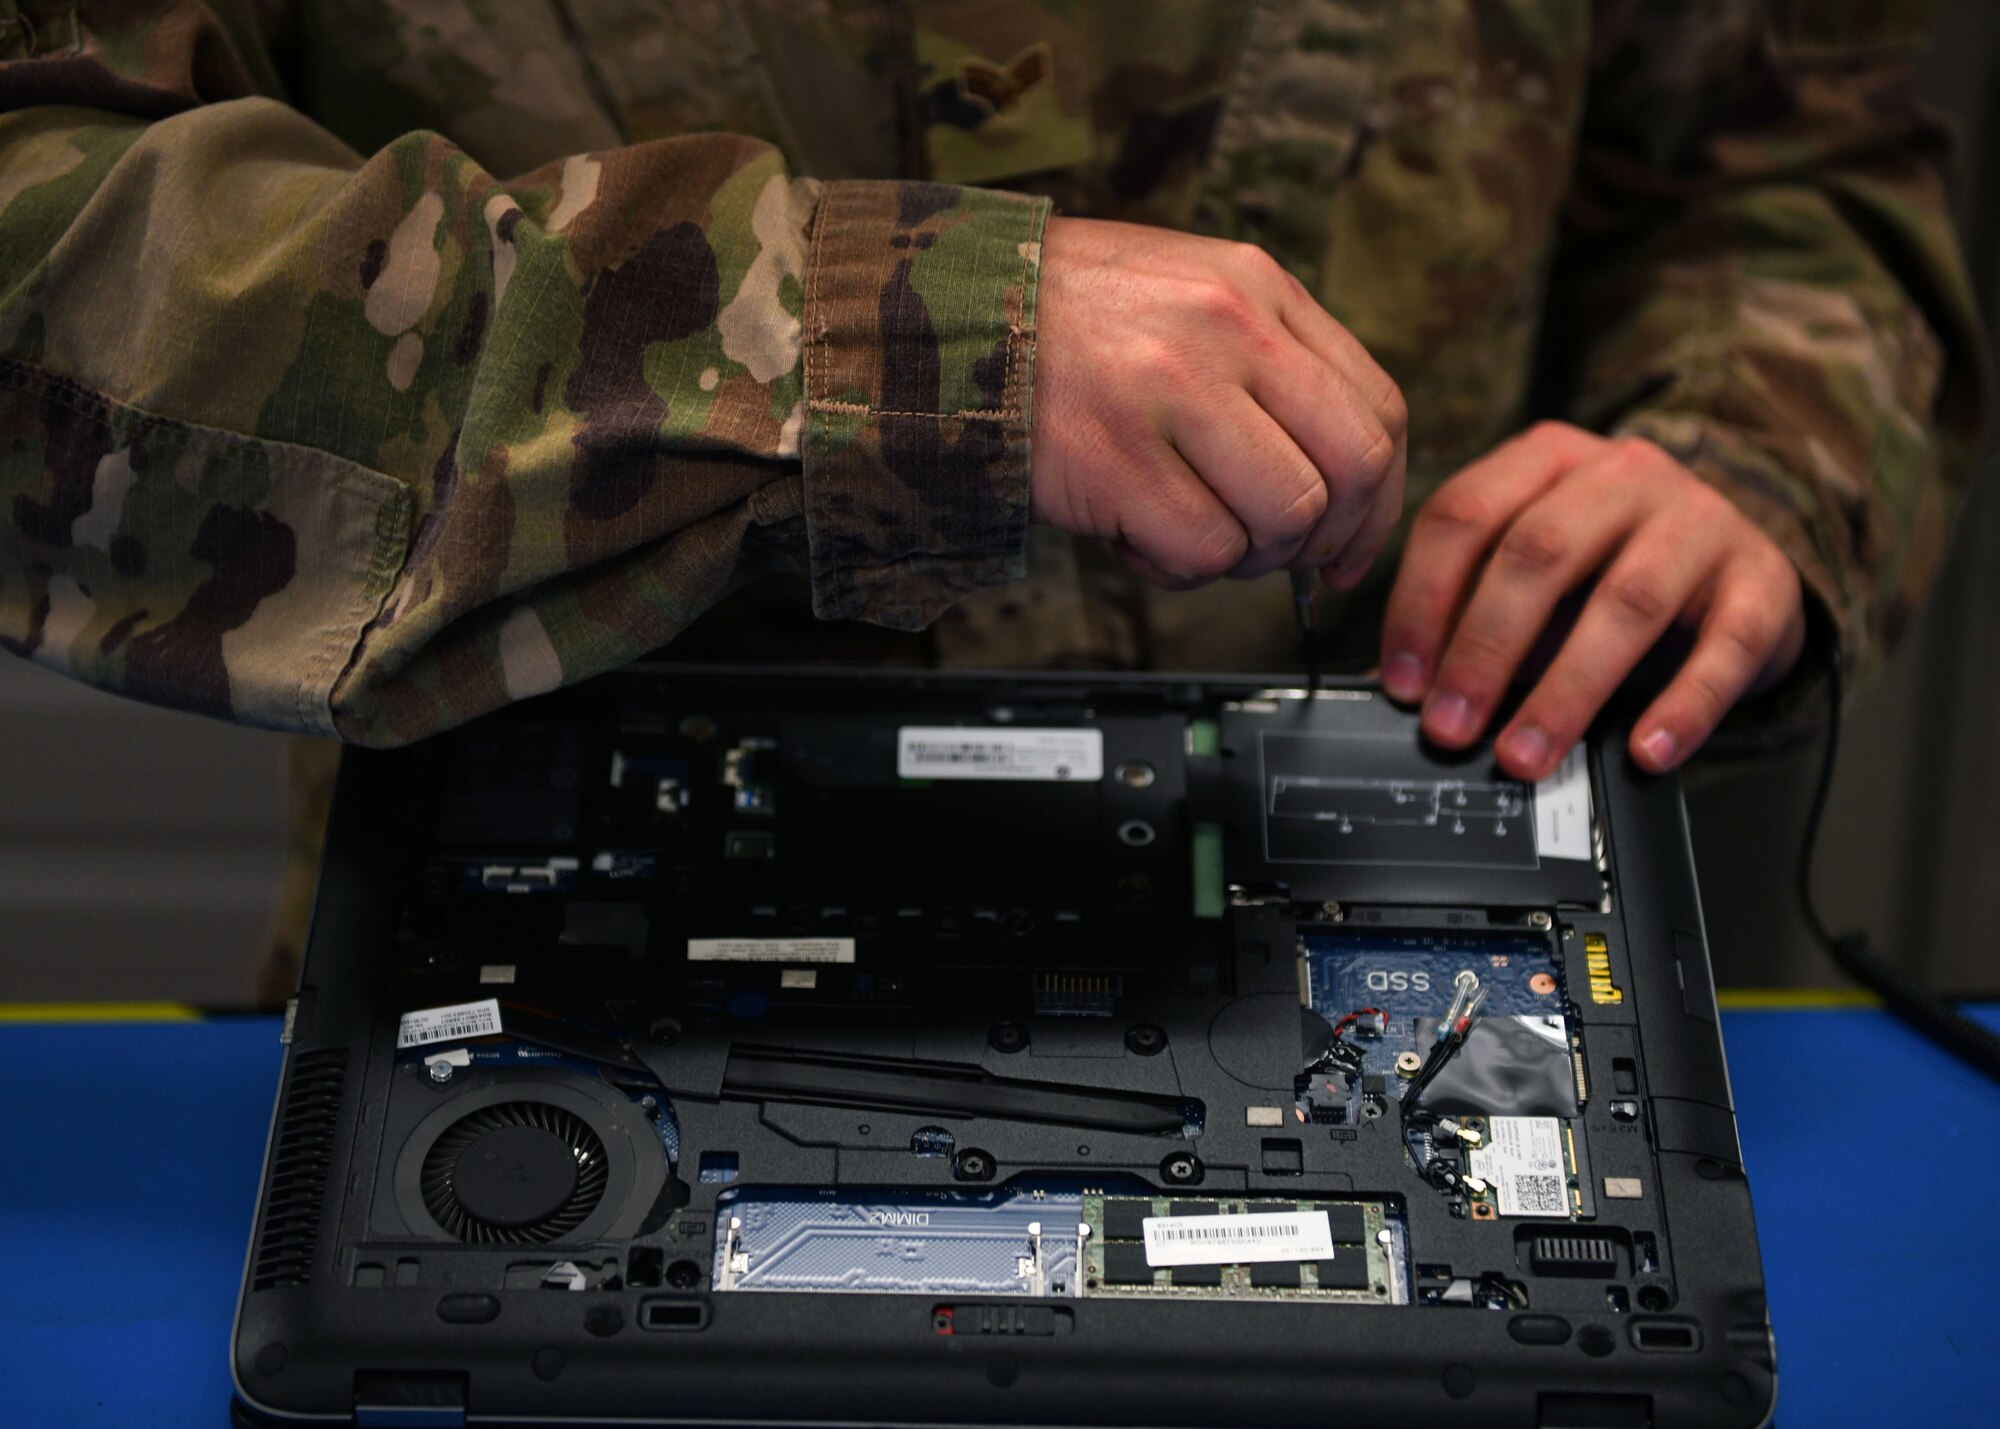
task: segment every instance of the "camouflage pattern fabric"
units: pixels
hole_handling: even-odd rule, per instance
[[[1539,413],[1651,436],[1738,502],[1789,554],[1863,669],[1893,644],[1937,563],[1980,427],[1981,341],[1946,217],[1940,132],[1913,104],[1908,65],[1928,8],[1911,0],[216,0],[0,0],[0,644],[133,697],[366,743],[402,743],[661,646],[983,663],[1289,666],[1293,644],[1282,580],[1162,596],[1095,550],[1026,526],[1038,241],[1050,207],[1255,241],[1297,273],[1403,384],[1411,407],[1411,499]],[[1357,617],[1340,637],[1361,653],[1375,632]]]

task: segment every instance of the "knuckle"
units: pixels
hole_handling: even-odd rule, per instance
[[[1267,250],[1254,242],[1240,241],[1233,244],[1233,255],[1239,265],[1245,272],[1262,277],[1276,278],[1281,275],[1289,277],[1285,270]]]
[[[1143,370],[1142,380],[1151,394],[1156,408],[1163,400],[1170,412],[1190,412],[1198,422],[1208,419],[1208,403],[1233,384],[1233,379],[1216,361],[1212,352],[1199,341],[1166,344],[1157,363]]]
[[[1489,504],[1464,484],[1448,483],[1441,487],[1421,506],[1414,522],[1433,534],[1467,534],[1482,533],[1491,528],[1494,519]]]
[[[1712,629],[1713,638],[1734,658],[1753,670],[1761,668],[1768,659],[1776,643],[1775,635],[1764,617],[1739,613],[1717,618]]]
[[[1409,427],[1409,411],[1406,399],[1399,385],[1390,378],[1377,403],[1377,415],[1393,446],[1399,446],[1407,439]]]
[[[1555,419],[1545,418],[1536,421],[1522,432],[1515,440],[1525,445],[1531,445],[1555,452],[1580,452],[1605,445],[1605,439],[1573,424]]]
[[[1250,298],[1238,284],[1222,278],[1215,278],[1201,284],[1194,297],[1194,307],[1206,322],[1235,328],[1248,327],[1253,320],[1254,310]]]
[[[1564,532],[1554,525],[1539,519],[1527,518],[1516,523],[1504,536],[1495,555],[1514,577],[1531,579],[1555,573],[1564,567],[1570,554],[1570,543]]]
[[[1798,568],[1789,556],[1758,528],[1758,536],[1763,537],[1759,549],[1759,560],[1764,580],[1786,596],[1796,599],[1803,585]]]
[[[1246,323],[1243,333],[1243,339],[1259,363],[1261,369],[1283,363],[1287,357],[1286,350],[1289,344],[1281,325],[1260,316]]]
[[[1510,665],[1512,646],[1503,630],[1484,622],[1466,622],[1455,635],[1452,646],[1453,659],[1465,669],[1477,672],[1505,672]]]
[[[1722,688],[1705,672],[1698,670],[1683,671],[1681,683],[1683,697],[1698,722],[1705,727],[1713,727],[1727,712],[1732,702]]]
[[[1309,470],[1293,483],[1293,493],[1270,523],[1277,538],[1289,541],[1301,540],[1311,532],[1326,513],[1329,505],[1329,496],[1325,483],[1316,470]]]
[[[1248,541],[1244,532],[1233,524],[1217,523],[1206,531],[1187,550],[1175,574],[1191,580],[1205,582],[1221,577],[1234,567],[1248,551]]]
[[[1158,336],[1136,339],[1128,349],[1137,370],[1145,373],[1147,382],[1156,389],[1183,389],[1194,385],[1194,370],[1187,345]]]
[[[1543,675],[1538,696],[1539,722],[1552,739],[1577,737],[1594,714],[1602,699],[1602,692],[1590,674],[1570,661],[1558,661]]]
[[[1395,446],[1386,433],[1378,432],[1364,448],[1347,459],[1344,467],[1333,480],[1335,489],[1328,507],[1350,517],[1367,510],[1388,482],[1395,465]]]
[[[1398,447],[1397,439],[1385,425],[1378,422],[1374,426],[1374,434],[1357,458],[1356,475],[1365,485],[1370,498],[1386,482],[1394,471]]]
[[[1701,525],[1719,521],[1734,525],[1743,521],[1739,510],[1734,503],[1707,482],[1688,474],[1684,490],[1677,498],[1685,515]]]
[[[1609,613],[1623,625],[1650,630],[1665,625],[1675,612],[1674,603],[1663,581],[1651,572],[1635,570],[1618,573],[1605,581],[1600,592]]]
[[[1654,469],[1666,454],[1654,443],[1642,437],[1625,436],[1613,439],[1608,456],[1611,469],[1620,477],[1633,477]]]

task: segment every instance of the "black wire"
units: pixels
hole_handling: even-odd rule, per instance
[[[1317,635],[1318,620],[1317,599],[1312,583],[1312,573],[1294,569],[1289,574],[1295,612],[1301,633],[1301,659],[1307,678],[1308,694],[1316,694],[1320,688],[1321,674]]]
[[[1407,1122],[1417,1101],[1462,1044],[1464,1036],[1452,1036],[1434,1046],[1424,1065],[1405,1089],[1399,1103],[1401,1118]]]
[[[1881,958],[1862,931],[1833,934],[1819,912],[1812,888],[1811,871],[1839,752],[1843,682],[1837,646],[1829,663],[1829,718],[1821,765],[1807,818],[1796,870],[1796,890],[1799,907],[1808,928],[1836,964],[1856,983],[1879,998],[1888,1010],[1920,1034],[1992,1079],[2000,1082],[2000,1035],[1976,1022]]]

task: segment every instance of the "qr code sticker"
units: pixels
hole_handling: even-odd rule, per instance
[[[1556,1216],[1568,1214],[1568,1169],[1563,1150],[1563,1127],[1554,1117],[1492,1117],[1487,1124],[1487,1145],[1468,1157],[1473,1172],[1495,1184],[1499,1213],[1504,1216]]]
[[[1512,1199],[1519,1209],[1518,1213],[1532,1215],[1559,1215],[1565,1210],[1562,1182],[1557,1176],[1548,1174],[1517,1174],[1512,1179]]]

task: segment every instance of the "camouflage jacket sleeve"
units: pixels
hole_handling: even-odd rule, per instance
[[[1953,237],[1941,171],[1945,140],[1914,103],[1909,59],[1926,29],[1923,0],[1741,0],[1684,6],[1613,0],[1599,5],[1600,32],[1565,251],[1552,292],[1556,350],[1569,350],[1580,420],[1652,438],[1726,493],[1785,549],[1838,631],[1847,665],[1872,670],[1896,641],[1941,559],[1950,519],[1977,450],[1986,382],[1976,309]]]
[[[0,645],[80,678],[149,701],[369,743],[399,743],[655,649],[759,562],[809,565],[816,613],[915,629],[965,593],[1018,576],[1025,536],[1034,292],[1044,202],[934,183],[826,183],[792,176],[767,144],[711,133],[576,155],[516,179],[498,180],[437,134],[413,133],[361,158],[286,104],[248,8],[183,0],[0,1]]]

